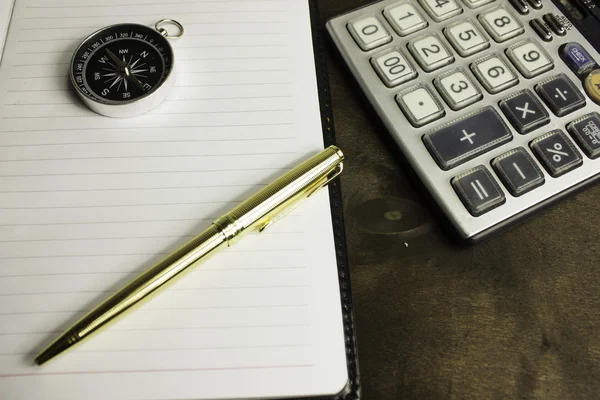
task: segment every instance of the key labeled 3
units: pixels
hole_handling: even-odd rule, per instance
[[[434,84],[444,99],[453,110],[457,110],[465,107],[479,100],[483,97],[481,92],[463,70],[459,68],[444,74],[434,80]]]

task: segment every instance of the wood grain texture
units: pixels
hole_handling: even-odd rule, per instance
[[[364,399],[600,399],[600,226],[600,187],[596,186],[568,199],[509,230],[471,248],[457,244],[445,232],[418,184],[403,165],[402,157],[393,147],[387,134],[367,105],[332,45],[327,43],[328,63],[337,142],[347,156],[346,170],[341,177],[357,326],[361,377]],[[320,0],[322,21],[369,2],[356,0]]]

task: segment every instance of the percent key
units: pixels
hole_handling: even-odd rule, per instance
[[[530,144],[533,151],[548,172],[553,177],[558,177],[578,167],[583,163],[582,158],[579,152],[564,133],[560,130],[554,130],[533,140]]]

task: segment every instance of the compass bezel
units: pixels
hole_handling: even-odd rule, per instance
[[[159,32],[148,26],[134,23],[122,23],[107,26],[97,30],[84,39],[77,47],[71,59],[69,75],[71,83],[85,104],[96,113],[111,117],[129,117],[144,114],[155,108],[164,101],[174,84],[175,59],[173,49],[167,38]],[[141,40],[134,37],[116,38],[108,42],[102,42],[99,46],[93,47],[96,43],[95,39],[99,36],[109,35],[117,30],[123,30],[123,27],[140,31],[147,32],[160,40],[155,43],[145,42],[156,48],[155,50],[162,56],[168,55],[168,62],[165,61],[163,75],[157,84],[148,92],[136,97],[117,101],[103,99],[87,89],[82,87],[77,80],[77,76],[84,76],[88,67],[87,62],[95,53],[113,41],[122,40]],[[77,66],[82,60],[80,56],[87,48],[90,52],[83,62],[82,70],[77,72]],[[157,47],[164,47],[164,52],[159,51]]]

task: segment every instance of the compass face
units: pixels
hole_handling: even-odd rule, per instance
[[[162,83],[167,79],[171,71],[173,56],[171,47],[164,36],[157,31],[143,25],[131,24],[121,24],[104,28],[93,34],[80,45],[73,56],[71,68],[71,76],[74,86],[85,96],[100,103],[111,104],[125,104],[147,96],[159,88]]]

